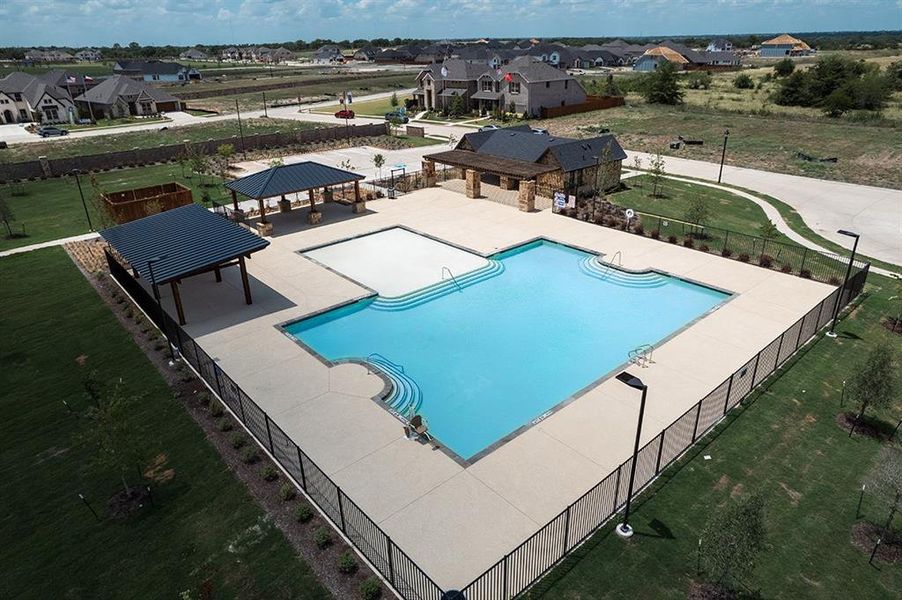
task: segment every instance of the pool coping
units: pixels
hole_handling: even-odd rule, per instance
[[[358,364],[379,377],[383,383],[383,389],[370,399],[406,426],[410,423],[405,417],[390,407],[384,400],[393,392],[394,384],[391,379],[379,366],[360,358],[328,359],[300,339],[287,332],[286,328],[291,325],[375,297],[380,297],[377,291],[303,253],[312,250],[395,229],[401,229],[476,255],[489,260],[498,255],[532,244],[547,242],[582,252],[597,258],[606,255],[575,244],[560,242],[543,234],[495,250],[489,255],[456,243],[450,242],[401,224],[396,224],[300,249],[293,252],[364,289],[368,292],[303,315],[280,322],[274,325],[278,331],[305,350],[328,368],[342,364]],[[563,399],[541,414],[502,437],[467,459],[458,454],[430,433],[434,447],[465,469],[474,465],[479,461],[605,382],[634,362],[627,360]],[[641,274],[654,273],[728,295],[724,300],[653,344],[656,349],[740,296],[733,291],[654,268],[636,270],[608,263],[611,268],[630,274]]]

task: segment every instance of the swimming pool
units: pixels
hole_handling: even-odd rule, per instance
[[[396,412],[407,415],[414,411],[423,415],[438,441],[464,460],[471,460],[627,361],[628,351],[642,344],[657,343],[723,303],[730,294],[653,272],[633,274],[599,265],[594,255],[566,246],[540,240],[494,255],[485,267],[398,298],[369,298],[284,326],[286,332],[329,361],[364,360],[380,368],[395,385],[386,401]]]

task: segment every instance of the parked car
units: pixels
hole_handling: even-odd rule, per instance
[[[398,110],[396,110],[385,114],[385,120],[390,122],[403,123],[405,124],[409,122],[409,117],[404,113]]]
[[[343,109],[338,111],[334,115],[335,117],[341,119],[351,119],[355,118],[355,114],[353,110],[347,109]]]
[[[42,138],[46,137],[57,136],[65,136],[69,134],[67,130],[56,127],[50,126],[42,126],[37,129],[37,134]]]
[[[497,125],[489,124],[491,125],[485,125],[479,128],[479,131],[486,131],[497,130],[501,128]]]

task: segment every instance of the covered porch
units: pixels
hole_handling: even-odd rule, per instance
[[[239,206],[239,195],[258,201],[260,218],[255,227],[261,235],[269,236],[273,235],[273,224],[267,217],[266,199],[279,197],[278,208],[280,213],[290,213],[292,209],[291,202],[286,196],[307,192],[309,209],[306,218],[307,224],[316,225],[322,221],[322,212],[317,209],[316,203],[318,195],[322,202],[336,202],[349,205],[354,214],[366,211],[365,202],[361,196],[359,182],[365,177],[349,171],[310,161],[286,165],[279,165],[229,182],[224,185],[231,193],[235,219],[243,220],[246,216]],[[353,191],[349,198],[344,190],[344,184],[353,184]],[[340,193],[336,197],[335,186],[342,186]]]

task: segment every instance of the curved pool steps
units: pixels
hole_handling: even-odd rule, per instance
[[[392,390],[384,400],[392,410],[405,417],[420,410],[423,400],[423,394],[416,382],[405,374],[399,366],[385,359],[372,356],[365,361],[380,371],[392,382]]]
[[[470,286],[492,278],[504,272],[505,268],[501,261],[490,260],[487,265],[463,275],[441,281],[402,296],[388,298],[378,297],[369,307],[375,310],[391,311],[405,310],[425,303],[449,293],[456,293]]]
[[[579,268],[584,274],[625,287],[638,288],[652,288],[664,286],[668,283],[668,278],[656,272],[650,271],[642,273],[634,273],[623,271],[607,264],[603,266],[599,263],[596,257],[591,256],[579,260]]]

